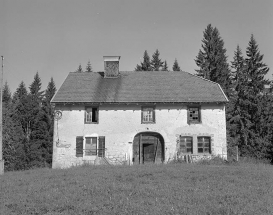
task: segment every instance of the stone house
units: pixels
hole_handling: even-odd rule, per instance
[[[194,159],[201,158],[209,158],[213,156],[220,156],[225,158],[227,156],[225,106],[228,100],[219,84],[209,81],[186,72],[160,71],[119,72],[119,56],[104,57],[104,72],[79,73],[71,72],[53,98],[51,102],[55,107],[53,154],[53,168],[61,168],[88,163],[94,164],[99,163],[113,163],[117,164],[126,163],[132,165],[152,162],[157,163],[166,163],[181,156],[188,155]]]

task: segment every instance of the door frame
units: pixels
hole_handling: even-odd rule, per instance
[[[145,132],[140,132],[135,135],[133,140],[132,149],[132,160],[133,164],[143,164],[144,162],[143,158],[144,156],[143,144],[146,144],[142,142],[142,134],[147,134],[145,135],[146,137],[148,133],[149,134],[151,134],[151,136],[156,137],[157,137],[158,141],[159,139],[161,143],[161,162],[163,163],[165,160],[165,142],[163,136],[159,133],[158,132],[144,131]],[[138,163],[135,159],[134,151],[135,139],[139,134],[138,147]],[[154,162],[152,163],[155,163],[155,159]],[[156,160],[156,157],[155,158]]]

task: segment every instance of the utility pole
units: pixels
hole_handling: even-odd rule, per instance
[[[0,76],[0,175],[4,174],[4,163],[2,149],[3,143],[2,145],[3,141],[1,140],[3,140],[2,135],[3,128],[2,117],[2,100],[3,94],[2,96],[3,92],[3,72],[4,64],[3,62],[4,58],[5,57],[1,56],[2,62],[2,70]]]

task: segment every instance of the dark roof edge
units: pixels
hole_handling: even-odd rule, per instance
[[[63,84],[64,84],[70,73],[68,73],[65,79],[62,84],[56,92],[50,101],[50,103],[55,103],[53,101],[55,97],[58,93],[58,92],[61,88]]]
[[[55,104],[64,104],[62,105],[69,104],[189,104],[194,103],[198,104],[203,103],[225,103],[229,101],[196,101],[172,102],[157,102],[153,101],[149,102],[93,102],[79,101],[75,102],[67,101],[68,102],[62,101],[55,101],[50,103]]]
[[[188,72],[186,71],[181,71],[189,74],[192,76],[196,77],[205,81],[210,82],[214,84],[219,84],[217,83],[212,81],[204,78],[196,75]]]
[[[221,85],[217,83],[220,89],[224,96],[227,101],[228,103],[229,101],[229,100],[225,94],[221,86],[219,86]]]

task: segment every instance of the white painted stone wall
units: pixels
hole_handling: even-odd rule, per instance
[[[141,124],[141,105],[103,105],[99,106],[99,124],[84,124],[84,119],[85,107],[77,105],[57,105],[54,109],[62,112],[62,116],[60,120],[55,120],[54,131],[53,156],[53,168],[63,168],[75,165],[80,165],[86,162],[94,163],[96,158],[94,155],[90,160],[80,157],[76,157],[76,136],[83,136],[90,135],[105,136],[105,147],[107,148],[106,155],[111,157],[112,156],[125,160],[130,164],[132,159],[132,143],[136,134],[147,131],[158,132],[163,136],[165,144],[165,163],[175,158],[177,150],[179,135],[193,136],[193,155],[198,155],[197,150],[197,136],[211,136],[211,143],[212,155],[218,155],[223,157],[227,157],[226,138],[226,131],[225,108],[224,104],[205,104],[201,105],[201,117],[202,123],[198,124],[187,124],[187,105],[175,105],[157,104],[155,110],[156,123],[152,124]]]

